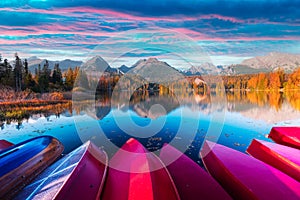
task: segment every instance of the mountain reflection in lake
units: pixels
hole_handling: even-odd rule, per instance
[[[246,92],[236,91],[225,94],[205,93],[197,93],[182,91],[175,94],[169,91],[158,91],[138,90],[133,93],[128,92],[108,93],[97,94],[95,101],[91,102],[87,101],[73,102],[72,108],[67,106],[54,115],[43,116],[43,113],[31,113],[16,130],[16,123],[6,123],[6,119],[2,119],[2,129],[0,133],[0,139],[5,139],[15,142],[41,135],[53,135],[63,142],[65,146],[65,153],[70,151],[89,139],[106,150],[111,155],[131,137],[135,137],[151,151],[157,151],[166,143],[170,142],[201,165],[198,153],[204,139],[212,140],[241,151],[245,150],[253,138],[268,140],[266,136],[273,125],[300,125],[300,113],[299,94],[295,91],[289,93],[269,92]],[[221,134],[215,133],[207,134],[208,130],[214,130],[216,125],[221,127]],[[219,122],[214,124],[213,120],[223,118]],[[222,116],[216,119],[214,115]],[[1,113],[5,108],[1,107]]]

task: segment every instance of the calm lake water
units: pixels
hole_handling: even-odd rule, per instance
[[[238,150],[244,152],[253,138],[270,141],[267,136],[272,126],[300,126],[300,115],[298,99],[293,99],[281,93],[245,93],[239,92],[224,94],[198,94],[183,92],[174,94],[170,93],[142,91],[131,94],[127,92],[121,92],[113,94],[99,94],[96,101],[89,101],[73,102],[73,108],[66,108],[57,115],[46,114],[31,114],[30,118],[19,123],[13,122],[3,124],[0,133],[0,139],[5,139],[15,143],[40,135],[51,135],[57,138],[64,144],[66,153],[77,147],[87,140],[91,140],[100,147],[104,148],[111,157],[125,141],[131,137],[138,139],[141,143],[151,151],[158,152],[164,143],[170,143],[190,157],[201,165],[198,155],[204,139],[211,140]]]

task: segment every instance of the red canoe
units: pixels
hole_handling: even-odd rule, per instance
[[[247,150],[248,153],[254,157],[274,167],[289,175],[300,182],[300,150],[282,145],[264,141],[254,139],[250,145]]]
[[[300,200],[300,183],[294,179],[280,171],[254,158],[243,153],[221,145],[206,141],[202,149],[201,154],[202,158],[207,169],[210,173],[228,192],[234,199],[256,199],[265,200],[286,199],[293,200],[291,199]]]
[[[107,154],[92,143],[93,142],[88,141],[55,163],[47,169],[32,183],[23,189],[23,191],[14,199],[42,199],[46,200],[59,199],[63,200],[68,199],[83,199],[92,200],[99,199],[104,185],[108,162]]]
[[[223,199],[221,200],[232,199],[219,184],[216,180],[211,177],[208,173],[187,156],[170,145],[165,145],[162,149],[160,155],[161,159],[167,167],[173,179],[178,190],[180,196],[182,200],[200,200]]]
[[[270,138],[277,143],[295,148],[300,149],[300,127],[273,127],[270,132],[269,137]]]
[[[13,143],[10,142],[6,140],[0,140],[0,151],[12,146],[13,146]]]
[[[107,179],[104,188],[102,196],[102,200],[152,200],[166,199],[170,200],[179,199],[179,195],[171,177],[167,170],[158,157],[152,153],[148,152],[137,140],[130,138],[113,157],[110,162]]]

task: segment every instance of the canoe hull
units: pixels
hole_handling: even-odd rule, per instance
[[[222,199],[232,199],[219,184],[216,180],[211,177],[208,173],[187,156],[176,149],[170,145],[165,145],[161,150],[160,155],[160,159],[163,161],[171,175],[178,190],[180,196],[182,200],[199,200]]]
[[[269,137],[270,138],[277,143],[280,144],[295,148],[300,149],[300,128],[298,127],[273,127],[270,132]]]
[[[72,199],[99,199],[103,188],[106,176],[107,169],[108,163],[108,158],[105,152],[99,149],[97,146],[90,142],[88,142],[88,146],[87,150],[79,162],[76,168],[72,172],[70,176],[64,184],[60,191],[59,191],[55,197],[55,199],[59,200]]]
[[[212,175],[234,199],[260,199],[264,200],[275,199],[300,199],[300,183],[287,175],[276,169],[252,157],[245,154],[224,146],[206,141],[201,151],[202,158],[207,169]]]
[[[178,200],[179,196],[175,185],[169,173],[159,158],[152,153],[147,151],[137,140],[131,138],[121,148],[110,161],[110,164],[107,178],[101,199],[104,200],[114,200],[141,199],[146,200],[161,199]]]
[[[100,194],[102,190],[104,183],[107,170],[108,161],[107,154],[89,141],[87,142],[63,157],[48,168],[34,180],[31,184],[24,188],[16,198],[21,200],[26,199],[43,199],[47,200],[54,199],[100,199]]]
[[[55,161],[60,156],[64,149],[63,145],[56,139],[52,137],[48,136],[43,136],[26,141],[15,145],[1,152],[0,167],[0,171],[8,171],[0,177],[0,199],[9,199],[16,195],[23,187],[29,183],[36,177],[45,169]],[[14,165],[18,160],[20,156],[24,158],[27,154],[29,157],[22,164],[18,165]],[[28,155],[36,148],[40,148],[42,150],[38,152],[33,152],[36,154]],[[36,146],[40,141],[41,147]],[[28,152],[23,152],[23,147],[25,150],[24,150]],[[31,149],[30,150],[25,149],[25,148]]]
[[[247,153],[256,158],[278,169],[292,177],[300,182],[300,150],[285,146],[279,144],[275,144],[268,142],[254,139],[249,146],[247,150]]]

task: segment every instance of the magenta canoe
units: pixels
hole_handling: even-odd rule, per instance
[[[175,148],[168,144],[161,149],[160,158],[164,163],[169,171],[173,179],[178,190],[180,196],[182,200],[203,200],[220,199],[224,200],[228,199],[232,199],[219,184],[219,183],[197,164],[187,156]]]
[[[5,149],[14,145],[14,144],[6,140],[0,140],[0,151]]]
[[[251,143],[247,150],[247,153],[260,160],[278,169],[292,177],[300,182],[300,150],[282,145],[264,141],[254,139]]]
[[[270,132],[269,137],[270,138],[277,143],[295,148],[300,149],[300,127],[273,127]]]
[[[300,200],[300,183],[294,179],[277,169],[241,152],[232,149],[219,144],[217,144],[207,141],[206,140],[200,154],[209,173],[210,173],[234,199],[243,199],[278,200],[285,199],[294,200]]]
[[[131,137],[113,157],[110,162],[107,178],[101,198],[103,200],[151,200],[155,199],[158,200],[163,199],[174,200],[178,200],[179,196],[176,188],[170,175],[165,167],[158,157],[152,153],[149,152],[136,140]]]
[[[41,174],[29,185],[22,190],[15,199],[17,200],[30,199],[40,199],[47,200],[58,199],[62,200],[71,199],[81,199],[92,200],[99,199],[104,185],[108,162],[108,158],[106,153],[91,142],[88,141],[59,160],[48,168]]]

